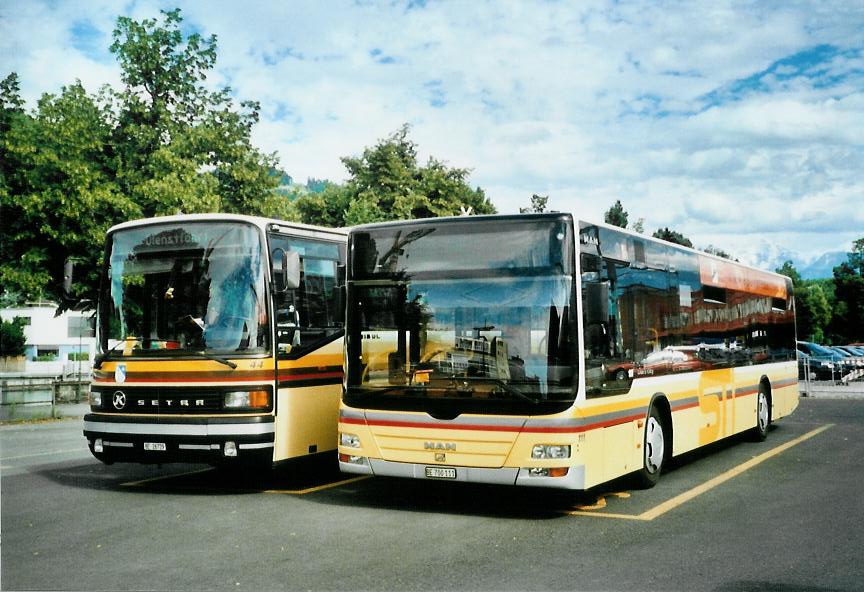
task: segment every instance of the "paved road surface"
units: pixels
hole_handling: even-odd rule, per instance
[[[2,467],[2,589],[102,590],[457,589],[786,591],[861,590],[864,586],[861,482],[864,474],[864,401],[803,399],[797,413],[779,423],[763,444],[736,439],[684,458],[652,490],[635,490],[626,479],[581,496],[447,483],[373,479],[347,481],[323,467],[311,472],[281,472],[266,481],[233,479],[202,466],[101,465],[88,456],[77,420],[0,428],[0,463]]]

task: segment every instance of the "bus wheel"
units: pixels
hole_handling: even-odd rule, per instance
[[[755,441],[764,441],[767,437],[768,431],[770,424],[770,402],[763,382],[759,387],[757,398],[756,426],[752,429],[751,434]]]
[[[653,405],[646,420],[643,444],[643,468],[637,473],[641,485],[646,488],[653,487],[659,480],[666,454],[666,447],[667,441],[663,423],[660,413]]]

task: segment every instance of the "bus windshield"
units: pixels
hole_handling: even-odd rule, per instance
[[[576,331],[573,327],[572,227],[563,216],[492,222],[474,219],[371,228],[356,231],[352,236],[348,315],[348,387],[345,401],[354,406],[435,411],[449,416],[464,412],[491,413],[547,413],[576,399]]]
[[[100,300],[100,347],[102,352],[113,356],[157,354],[161,356],[194,352],[201,354],[259,353],[268,351],[269,341],[261,240],[259,231],[249,224],[219,222],[195,222],[150,225],[121,230],[111,234],[107,271]]]

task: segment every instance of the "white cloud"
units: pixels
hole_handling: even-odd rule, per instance
[[[472,171],[471,183],[483,187],[501,212],[516,212],[535,193],[550,194],[550,207],[596,218],[620,198],[632,219],[645,218],[647,229],[671,225],[701,245],[711,243],[733,252],[753,249],[754,239],[785,242],[779,248],[813,251],[849,238],[864,222],[861,217],[864,120],[864,48],[860,39],[864,12],[853,3],[797,1],[781,5],[614,3],[431,2],[416,10],[399,3],[223,2],[180,2],[186,24],[205,35],[217,34],[220,54],[210,85],[230,84],[239,98],[261,101],[263,117],[252,138],[265,151],[278,151],[284,168],[296,179],[345,177],[339,157],[358,153],[408,122],[423,159],[431,155]],[[0,50],[5,70],[18,70],[27,100],[80,78],[91,92],[104,82],[118,84],[119,71],[107,50],[118,7],[113,2],[33,2],[0,7]],[[84,22],[107,43],[101,56],[76,46],[74,24]],[[152,0],[132,3],[134,19],[151,18],[177,3]],[[791,58],[823,45],[837,50],[816,64]]]

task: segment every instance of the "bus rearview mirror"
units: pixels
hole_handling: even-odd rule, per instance
[[[280,293],[299,288],[300,284],[300,260],[299,253],[295,251],[286,251],[282,249],[276,249],[273,253],[273,276],[275,284],[275,292]]]

